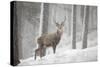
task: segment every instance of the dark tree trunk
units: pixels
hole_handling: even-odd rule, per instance
[[[76,7],[78,6],[74,5],[73,6],[72,11],[73,9],[72,13],[73,11],[73,20],[72,23],[73,21],[72,26],[72,48],[75,49],[76,49]]]
[[[85,11],[84,15],[85,13],[84,17],[83,30],[83,48],[82,46],[83,50],[85,48],[87,48],[87,42],[88,32],[88,28],[89,16],[89,6],[86,6]]]
[[[42,30],[42,34],[49,32],[48,31],[48,26],[49,14],[49,4],[48,3],[44,3],[43,9],[44,7],[43,14],[43,23]]]

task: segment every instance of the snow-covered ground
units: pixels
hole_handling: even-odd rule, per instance
[[[84,62],[89,61],[97,61],[97,47],[92,47],[90,48],[85,49],[81,50],[83,49],[69,50],[65,50],[62,52],[60,51],[59,53],[59,51],[55,54],[46,55],[46,56],[41,59],[38,57],[37,60],[34,60],[34,57],[29,58],[25,60],[22,60],[20,64],[19,63],[19,67],[21,65],[32,65],[36,64],[34,65],[39,64],[48,64],[61,63],[69,63],[78,62],[82,62],[86,61]]]
[[[82,49],[81,50],[82,44],[81,40],[77,41],[76,46],[77,44],[77,49],[71,49],[71,37],[67,37],[64,33],[61,40],[57,47],[56,53],[54,55],[53,52],[52,48],[47,49],[46,56],[44,56],[41,60],[40,57],[37,57],[36,61],[35,59],[34,61],[34,56],[24,60],[19,60],[22,62],[18,65],[20,66],[27,65],[34,65],[43,64],[47,64],[62,63],[66,63],[81,62],[96,61],[97,61],[97,35],[95,32],[91,33],[90,33],[88,37],[88,48],[84,49]]]

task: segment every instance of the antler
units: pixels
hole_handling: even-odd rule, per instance
[[[62,24],[63,26],[66,20],[66,15],[63,22],[62,20],[61,26]]]

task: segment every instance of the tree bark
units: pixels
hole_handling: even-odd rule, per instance
[[[89,16],[89,6],[87,6],[85,7],[85,11],[84,15],[85,13],[84,17],[83,30],[83,39],[82,44],[83,42],[83,48],[82,46],[83,49],[87,48],[87,42],[88,32],[88,28]]]
[[[44,7],[43,16],[43,21],[42,30],[42,34],[49,32],[48,31],[48,26],[49,14],[49,4],[48,3],[44,3],[43,9]]]
[[[76,49],[76,5],[73,5],[72,12],[73,17],[71,18],[73,18],[72,25],[72,48],[75,49]]]

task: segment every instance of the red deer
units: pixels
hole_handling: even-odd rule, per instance
[[[44,47],[45,47],[45,49],[48,47],[52,47],[53,48],[53,52],[55,55],[56,50],[56,46],[57,46],[61,38],[61,36],[63,33],[64,22],[65,22],[66,18],[66,16],[64,20],[64,21],[60,23],[61,24],[58,23],[54,20],[55,23],[57,28],[56,32],[52,33],[49,33],[41,35],[37,40],[38,45],[38,49],[35,50],[35,54],[39,53],[40,55],[40,57],[44,56],[42,55]],[[39,52],[38,53],[38,51],[39,51]],[[39,55],[38,54],[38,56],[39,56]],[[35,55],[35,57],[36,57],[36,56]]]

